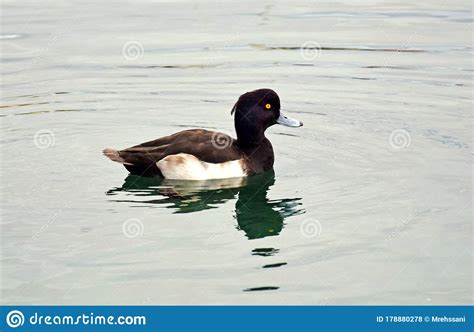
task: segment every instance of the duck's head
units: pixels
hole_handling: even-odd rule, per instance
[[[267,128],[275,124],[279,124],[291,127],[299,127],[304,124],[297,120],[293,119],[286,115],[281,110],[280,99],[276,92],[270,89],[258,89],[241,95],[232,110],[231,114],[235,113],[234,121],[239,144],[251,145],[260,143],[264,138],[264,133]]]

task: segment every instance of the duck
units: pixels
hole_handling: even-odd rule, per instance
[[[234,124],[237,138],[233,138],[225,133],[200,129],[191,129],[182,131],[121,150],[107,148],[103,150],[103,154],[111,160],[123,165],[131,174],[150,177],[159,176],[166,179],[181,180],[205,180],[246,177],[260,174],[273,169],[274,161],[274,151],[271,143],[265,135],[266,130],[273,125],[278,124],[290,127],[299,127],[304,126],[302,122],[292,118],[282,112],[279,95],[273,90],[265,88],[243,93],[232,108],[231,113],[234,117]]]

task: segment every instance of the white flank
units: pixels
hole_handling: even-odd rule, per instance
[[[170,155],[157,162],[156,165],[161,171],[164,177],[168,179],[195,180],[221,179],[228,178],[243,177],[247,176],[242,166],[242,160],[236,160],[220,163],[209,163],[201,161],[196,157],[190,154],[180,153],[181,154]]]

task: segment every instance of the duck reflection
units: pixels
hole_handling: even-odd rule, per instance
[[[301,205],[300,198],[290,198],[271,200],[267,197],[269,189],[275,182],[274,171],[269,171],[262,174],[246,178],[239,178],[199,181],[188,181],[141,177],[133,175],[129,175],[122,186],[108,191],[106,195],[119,195],[125,191],[127,199],[115,199],[115,201],[134,203],[144,203],[158,205],[175,210],[172,213],[187,213],[216,208],[227,201],[236,199],[234,217],[237,221],[238,229],[243,230],[249,239],[257,239],[277,235],[282,231],[285,218],[305,212]]]

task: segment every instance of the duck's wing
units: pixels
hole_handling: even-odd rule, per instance
[[[103,152],[108,158],[116,162],[122,163],[132,174],[149,175],[162,175],[156,164],[156,163],[167,156],[183,153],[192,155],[202,161],[210,163],[222,163],[228,161],[236,160],[242,157],[240,150],[235,146],[235,140],[226,134],[200,129],[187,130],[168,136],[134,146],[123,150],[105,149]]]

